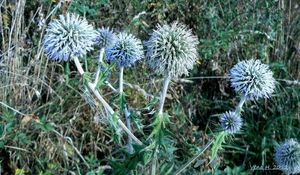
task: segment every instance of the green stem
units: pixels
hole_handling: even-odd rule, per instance
[[[92,83],[88,82],[87,84],[88,88],[92,91],[97,98],[103,105],[106,110],[111,114],[112,117],[115,113],[114,111],[111,107],[104,99],[100,94],[95,88],[95,87]],[[142,145],[144,144],[136,137],[134,135],[118,117],[118,121],[117,121],[119,125],[137,144]],[[80,63],[78,58],[76,57],[73,58],[73,59],[77,68],[79,73],[82,75],[85,73]]]
[[[69,84],[69,80],[70,70],[69,62],[66,62],[65,66],[64,67],[64,71],[66,80],[66,84]]]
[[[151,175],[156,175],[156,171],[157,161],[157,152],[156,154],[157,150],[157,147],[155,147],[153,155],[152,163],[151,168]]]
[[[160,97],[160,101],[158,111],[158,116],[162,123],[163,114],[163,111],[165,100],[167,93],[168,87],[171,80],[170,76],[168,76],[164,79],[162,91]],[[157,148],[154,149],[152,164],[151,167],[151,175],[155,175],[156,174],[157,158],[156,160],[157,154]]]

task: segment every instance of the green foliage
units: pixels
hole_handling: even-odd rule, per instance
[[[242,167],[233,167],[235,168],[226,167],[225,170],[226,175],[248,175],[249,173],[250,172],[245,172]]]
[[[153,129],[149,137],[151,139],[153,139],[152,145],[155,147],[160,146],[165,147],[166,143],[167,140],[168,142],[168,137],[170,137],[170,134],[167,128],[167,125],[171,123],[170,122],[168,114],[164,113],[162,116],[158,116],[158,114],[157,113],[154,117],[155,119],[152,125]]]
[[[96,87],[97,89],[103,87],[103,85],[105,85],[107,80],[109,76],[111,71],[112,71],[115,66],[114,64],[110,65],[102,63],[100,63],[100,68],[101,66],[100,70],[101,69],[98,81],[96,83]]]
[[[212,162],[217,156],[218,152],[218,151],[222,149],[222,145],[225,141],[226,137],[228,134],[226,132],[222,131],[223,132],[218,133],[215,137],[211,151],[211,156],[210,158]]]
[[[45,117],[44,117],[39,120],[41,121],[35,124],[37,125],[35,125],[37,129],[40,129],[45,132],[49,132],[53,130],[54,129],[52,125],[51,124],[47,122]]]
[[[98,9],[102,6],[109,6],[109,0],[95,0],[92,2],[89,0],[76,0],[74,1],[73,1],[71,6],[70,7],[70,11],[75,12],[79,12],[77,13],[84,15],[82,14],[87,14],[88,16],[95,17],[100,14],[97,13],[99,13],[97,9]]]
[[[229,175],[240,174],[265,174],[270,172],[260,171],[249,172],[251,165],[273,165],[274,148],[281,142],[288,138],[299,138],[300,131],[299,108],[300,95],[299,80],[299,30],[299,2],[268,0],[264,1],[204,0],[195,1],[191,0],[79,0],[65,1],[59,9],[50,15],[45,24],[66,11],[74,12],[86,17],[97,28],[103,26],[113,28],[116,32],[125,30],[146,41],[157,24],[170,23],[177,20],[192,28],[193,33],[198,36],[200,42],[198,50],[200,57],[189,77],[183,77],[171,83],[168,93],[162,118],[155,115],[162,77],[155,77],[142,61],[124,72],[124,94],[114,93],[107,85],[106,80],[114,87],[118,87],[118,76],[115,65],[103,62],[96,87],[117,113],[110,117],[101,104],[95,102],[92,94],[84,93],[86,82],[94,82],[98,63],[98,49],[91,52],[83,62],[86,72],[81,80],[73,63],[60,64],[47,61],[42,52],[41,39],[45,31],[36,25],[42,13],[44,18],[56,7],[58,1],[43,0],[41,1],[28,1],[24,4],[5,0],[1,6],[0,21],[3,26],[0,33],[1,86],[0,91],[1,100],[0,119],[0,171],[9,174],[38,174],[42,175],[59,174],[149,174],[153,159],[157,164],[157,174],[172,174],[201,151],[203,146],[210,140],[214,140],[213,145],[202,154],[185,170],[183,174],[225,174]],[[233,109],[239,100],[224,77],[236,62],[250,58],[257,58],[270,65],[278,84],[276,92],[272,98],[247,103],[241,114],[245,124],[240,133],[230,137],[222,132],[216,132],[218,121],[216,114]],[[127,137],[119,128],[117,119],[125,120],[123,108],[126,104],[130,112],[132,131],[145,144],[141,146],[133,143],[134,153],[129,153],[127,147]],[[140,90],[144,92],[153,96],[144,97]],[[279,172],[273,170],[270,174]]]

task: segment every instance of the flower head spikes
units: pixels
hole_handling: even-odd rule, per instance
[[[287,174],[295,174],[300,173],[300,144],[296,141],[294,139],[290,139],[288,140],[287,140],[278,147],[275,152],[275,161],[277,165],[281,170]]]
[[[220,120],[221,125],[224,131],[229,133],[232,134],[237,132],[241,129],[242,125],[243,122],[241,117],[235,112],[229,111],[222,114]]]
[[[231,85],[234,89],[237,92],[247,96],[250,99],[256,99],[264,97],[268,97],[274,92],[275,86],[275,79],[273,78],[273,74],[272,72],[267,65],[263,64],[260,60],[256,60],[252,59],[250,60],[242,61],[234,66],[230,71],[230,75],[229,75],[231,83]]]
[[[47,56],[50,60],[59,61],[68,61],[72,56],[80,57],[84,55],[89,51],[93,49],[92,46],[96,37],[96,32],[92,25],[88,24],[87,20],[78,16],[77,14],[68,13],[65,15],[60,15],[59,18],[50,23],[47,29],[47,32],[44,38],[43,43],[44,50]]]
[[[108,28],[107,28],[101,27],[103,28],[97,29],[97,36],[95,40],[96,44],[100,46],[101,48],[105,48],[110,46],[115,42],[116,36],[114,32],[113,34],[113,31]]]
[[[158,25],[156,30],[152,33],[150,39],[146,44],[147,48],[147,55],[146,53],[147,60],[151,68],[156,71],[157,74],[166,75],[175,78],[184,74],[188,74],[188,70],[192,69],[198,55],[197,50],[198,41],[197,37],[193,35],[191,30],[184,25],[177,22],[172,23],[174,24],[168,25],[164,25],[162,26]]]
[[[137,61],[143,58],[143,48],[142,44],[140,40],[135,38],[132,34],[122,32],[117,35],[116,40],[113,44],[105,50],[106,56],[107,61],[115,62],[116,63],[120,66],[125,67],[131,66],[133,64]]]

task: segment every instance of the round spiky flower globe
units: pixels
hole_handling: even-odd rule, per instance
[[[235,65],[230,71],[230,75],[229,75],[231,83],[231,85],[237,93],[240,93],[247,96],[250,100],[256,99],[264,97],[268,97],[274,92],[275,86],[275,79],[273,78],[273,74],[271,70],[269,69],[268,65],[264,64],[259,60],[249,59],[251,60],[248,60],[242,61]]]
[[[290,139],[288,140],[287,140],[278,147],[275,152],[275,161],[277,165],[281,170],[287,174],[296,174],[300,173],[300,144],[296,141],[294,139]]]
[[[223,113],[220,118],[220,122],[222,127],[224,131],[229,133],[232,134],[237,132],[241,129],[242,125],[243,122],[241,117],[236,112],[230,111],[226,111],[228,112]]]
[[[177,22],[172,23],[174,24],[168,25],[164,25],[162,26],[158,25],[156,30],[154,30],[148,42],[146,42],[147,50],[147,61],[152,69],[158,74],[165,76],[169,76],[175,78],[184,74],[187,75],[189,70],[192,69],[195,62],[198,56],[197,49],[198,41],[197,37],[193,35],[191,30],[184,25]]]
[[[108,28],[107,28],[101,27],[103,28],[97,29],[97,36],[95,40],[96,44],[100,46],[101,48],[105,48],[110,46],[115,42],[116,36],[113,31]]]
[[[96,32],[92,25],[88,24],[87,20],[83,18],[76,14],[68,13],[65,15],[60,15],[58,20],[56,19],[50,23],[46,31],[46,35],[44,37],[43,44],[44,50],[47,56],[50,60],[59,61],[67,61],[71,59],[69,58],[76,57],[81,57],[89,51],[93,49],[92,46],[96,37]]]
[[[112,45],[105,50],[106,54],[106,60],[110,62],[114,62],[115,63],[121,67],[126,67],[130,66],[136,62],[137,61],[143,58],[143,47],[141,41],[133,36],[132,34],[122,32],[117,35],[116,40]]]

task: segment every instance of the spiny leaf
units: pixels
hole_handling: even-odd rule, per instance
[[[227,136],[227,133],[225,132],[220,132],[215,138],[215,140],[214,140],[211,152],[212,152],[211,155],[210,159],[211,159],[212,162],[217,156],[219,150],[222,149],[222,143],[226,142],[225,141],[225,137]]]

